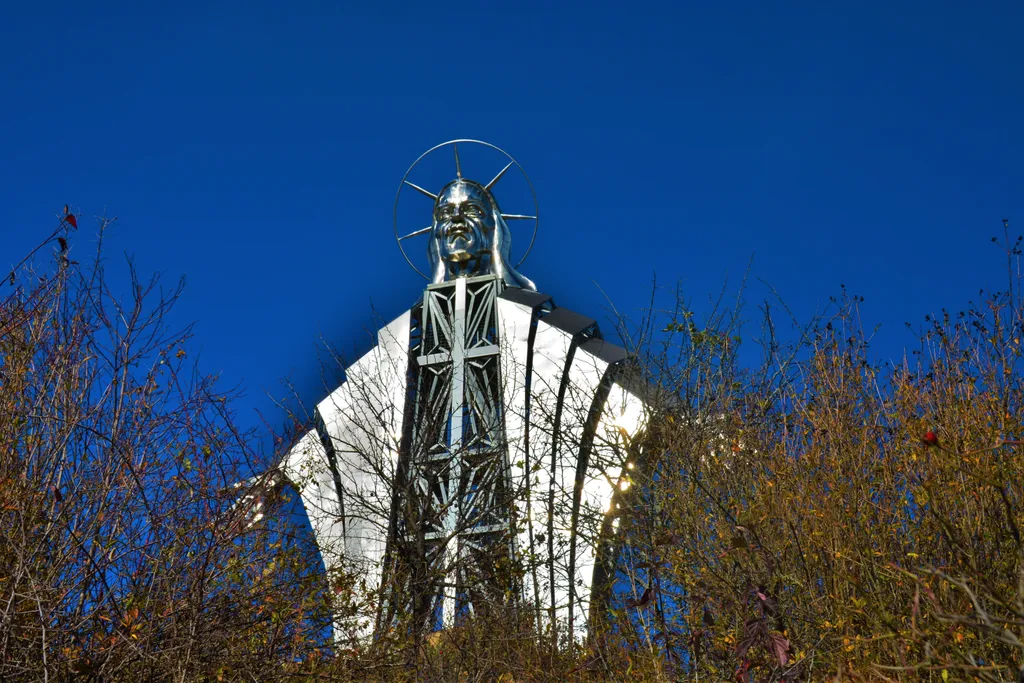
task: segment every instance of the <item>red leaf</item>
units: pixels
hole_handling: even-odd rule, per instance
[[[65,221],[73,227],[77,229],[77,220],[75,214],[68,213],[65,217]]]
[[[925,433],[922,439],[922,441],[926,447],[935,447],[939,445],[939,441],[934,431],[930,430]]]
[[[736,651],[736,655],[742,657],[746,654],[755,643],[757,639],[756,635],[750,635],[737,642]]]
[[[780,666],[785,666],[788,661],[788,653],[790,649],[790,642],[781,633],[774,633],[770,635],[770,644],[772,652]]]

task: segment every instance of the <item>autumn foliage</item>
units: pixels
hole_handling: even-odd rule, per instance
[[[1017,270],[1020,243],[1006,236],[1007,285],[960,311],[941,311],[909,327],[914,341],[902,359],[879,358],[871,352],[870,304],[845,290],[808,324],[792,320],[780,302],[766,301],[752,317],[740,305],[699,316],[674,295],[672,306],[635,324],[622,319],[620,332],[635,357],[632,370],[655,412],[646,431],[630,443],[634,484],[619,495],[617,569],[606,587],[611,608],[597,619],[590,642],[557,644],[511,612],[427,637],[391,631],[375,642],[332,644],[329,635],[329,608],[347,604],[355,577],[331,577],[328,592],[318,564],[276,501],[262,500],[262,522],[239,483],[268,468],[280,443],[235,429],[227,396],[188,362],[189,330],[171,331],[165,320],[176,295],[131,274],[125,302],[112,295],[99,257],[82,267],[68,258],[78,236],[67,217],[34,262],[55,259],[40,271],[19,266],[0,296],[0,674],[4,680],[448,680],[744,680],[1019,680],[1024,666],[1024,451],[1022,361],[1024,306]],[[760,348],[761,364],[744,366],[739,349]]]
[[[791,341],[780,340],[781,323],[768,303],[763,307],[762,366],[743,370],[737,362],[738,310],[715,315],[701,328],[683,307],[668,317],[668,338],[639,345],[649,379],[682,401],[666,405],[641,445],[646,483],[634,492],[627,553],[633,568],[633,594],[651,585],[660,599],[642,610],[620,609],[614,634],[623,646],[660,653],[661,671],[695,680],[1018,680],[1024,670],[1024,464],[1021,369],[1024,303],[1017,274],[1020,242],[1007,239],[1008,288],[982,296],[966,310],[927,316],[906,356],[892,361],[872,356],[861,298],[844,292],[823,316],[804,326],[793,321]]]
[[[255,435],[239,433],[230,418],[230,396],[219,392],[212,377],[201,375],[188,361],[189,330],[172,330],[168,316],[181,288],[162,289],[158,280],[142,280],[127,263],[124,298],[114,294],[99,249],[75,232],[75,218],[65,210],[56,231],[4,280],[0,303],[0,679],[7,681],[224,680],[228,677],[272,679],[291,661],[315,656],[324,612],[307,548],[273,526],[254,524],[234,485],[268,465]],[[86,266],[69,257],[79,240]],[[100,244],[110,222],[99,223]]]

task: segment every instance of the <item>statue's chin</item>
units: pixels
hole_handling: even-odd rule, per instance
[[[449,252],[448,259],[451,262],[460,264],[468,261],[472,259],[472,254],[468,253],[470,252],[460,250],[460,251]]]

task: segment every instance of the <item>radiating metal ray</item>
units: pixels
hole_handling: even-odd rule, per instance
[[[509,162],[490,182],[486,184],[485,189],[490,191],[493,187],[514,164],[516,162]]]
[[[536,193],[530,180],[518,162],[497,146],[479,140],[460,139],[448,141],[432,147],[419,156],[407,170],[403,176],[396,195],[393,213],[394,233],[396,241],[405,260],[415,271],[427,280],[431,280],[432,276],[419,269],[404,248],[404,238],[399,239],[402,233],[398,223],[398,206],[402,191],[407,187],[411,187],[425,196],[430,197],[436,204],[440,195],[424,190],[407,180],[415,167],[429,155],[443,147],[452,145],[456,163],[457,181],[465,181],[461,167],[461,158],[458,148],[458,144],[476,144],[493,150],[503,155],[512,164],[507,166],[485,186],[481,184],[480,189],[487,188],[488,193],[501,180],[511,166],[515,166],[522,175],[529,189],[535,206],[537,205]],[[534,224],[529,242],[522,256],[514,266],[510,266],[509,272],[522,266],[534,246],[539,226],[539,212],[535,210],[534,215],[505,214],[506,220],[533,220]]]
[[[424,234],[430,232],[434,226],[431,225],[408,234],[399,238],[399,241],[402,241],[406,239]]]
[[[437,200],[437,195],[427,190],[412,183],[405,179],[404,183],[419,192],[435,201]]]
[[[503,219],[508,220],[535,220],[536,216],[531,215],[509,214],[502,213],[501,215]]]

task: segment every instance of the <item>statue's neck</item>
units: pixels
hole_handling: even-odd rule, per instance
[[[448,279],[454,279],[460,277],[480,276],[481,275],[492,274],[491,261],[490,254],[486,253],[479,258],[472,258],[461,262],[449,263],[448,268]]]

